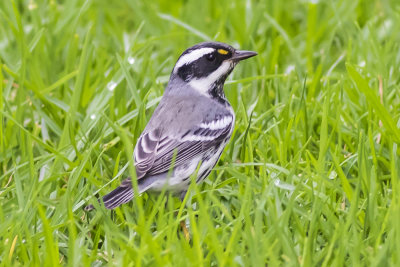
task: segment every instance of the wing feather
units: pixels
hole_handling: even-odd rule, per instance
[[[135,148],[135,158],[137,174],[138,179],[148,176],[156,175],[162,173],[168,172],[173,162],[173,167],[178,167],[192,160],[197,157],[201,156],[211,148],[217,145],[227,138],[231,132],[233,124],[233,117],[224,117],[213,121],[203,122],[180,135],[174,136],[169,135],[163,136],[159,130],[144,132],[140,137]]]

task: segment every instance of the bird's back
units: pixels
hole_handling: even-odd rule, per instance
[[[217,120],[222,116],[235,116],[229,103],[223,104],[215,100],[205,96],[193,90],[193,93],[189,94],[165,94],[160,103],[154,112],[150,120],[143,133],[157,129],[161,130],[161,135],[178,136],[202,123]],[[192,89],[183,89],[187,91]]]

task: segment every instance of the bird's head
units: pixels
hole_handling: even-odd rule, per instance
[[[217,90],[221,91],[224,83],[227,77],[231,72],[239,61],[255,56],[258,53],[251,51],[238,50],[229,45],[218,42],[203,42],[189,48],[180,55],[171,75],[171,81],[177,79],[186,83],[196,90],[204,94],[216,94],[212,90]]]

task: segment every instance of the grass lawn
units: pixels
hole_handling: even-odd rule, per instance
[[[400,3],[396,0],[275,1],[231,0],[209,1],[69,0],[2,0],[0,7],[0,265],[5,266],[103,266],[384,266],[400,264],[400,147]],[[131,156],[136,141],[159,101],[177,58],[188,47],[205,40],[223,41],[241,49],[258,51],[259,55],[240,64],[227,80],[225,92],[238,117],[232,138],[215,169],[203,184],[191,184],[186,204],[166,193],[159,195],[145,194],[113,211],[100,208],[85,214],[82,207],[95,201],[95,196],[106,194],[135,171]],[[180,227],[181,219],[189,224],[190,242],[185,239]]]

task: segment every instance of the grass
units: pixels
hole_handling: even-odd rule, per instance
[[[233,0],[211,1],[104,1],[57,1],[0,1],[0,263],[4,266],[90,266],[112,265],[141,266],[266,266],[386,266],[399,264],[400,236],[399,154],[400,130],[400,53],[400,4],[395,0],[347,1],[245,1]],[[112,212],[101,208],[86,214],[81,208],[88,203],[93,203],[97,193],[103,196],[134,171],[131,155],[135,142],[160,99],[174,63],[182,51],[195,43],[209,39],[226,42],[238,48],[257,51],[260,55],[238,65],[225,87],[226,94],[236,113],[237,120],[232,139],[208,180],[200,185],[192,184],[185,204],[165,193],[158,196],[145,194]],[[191,242],[186,241],[178,224],[182,219],[190,224]]]

